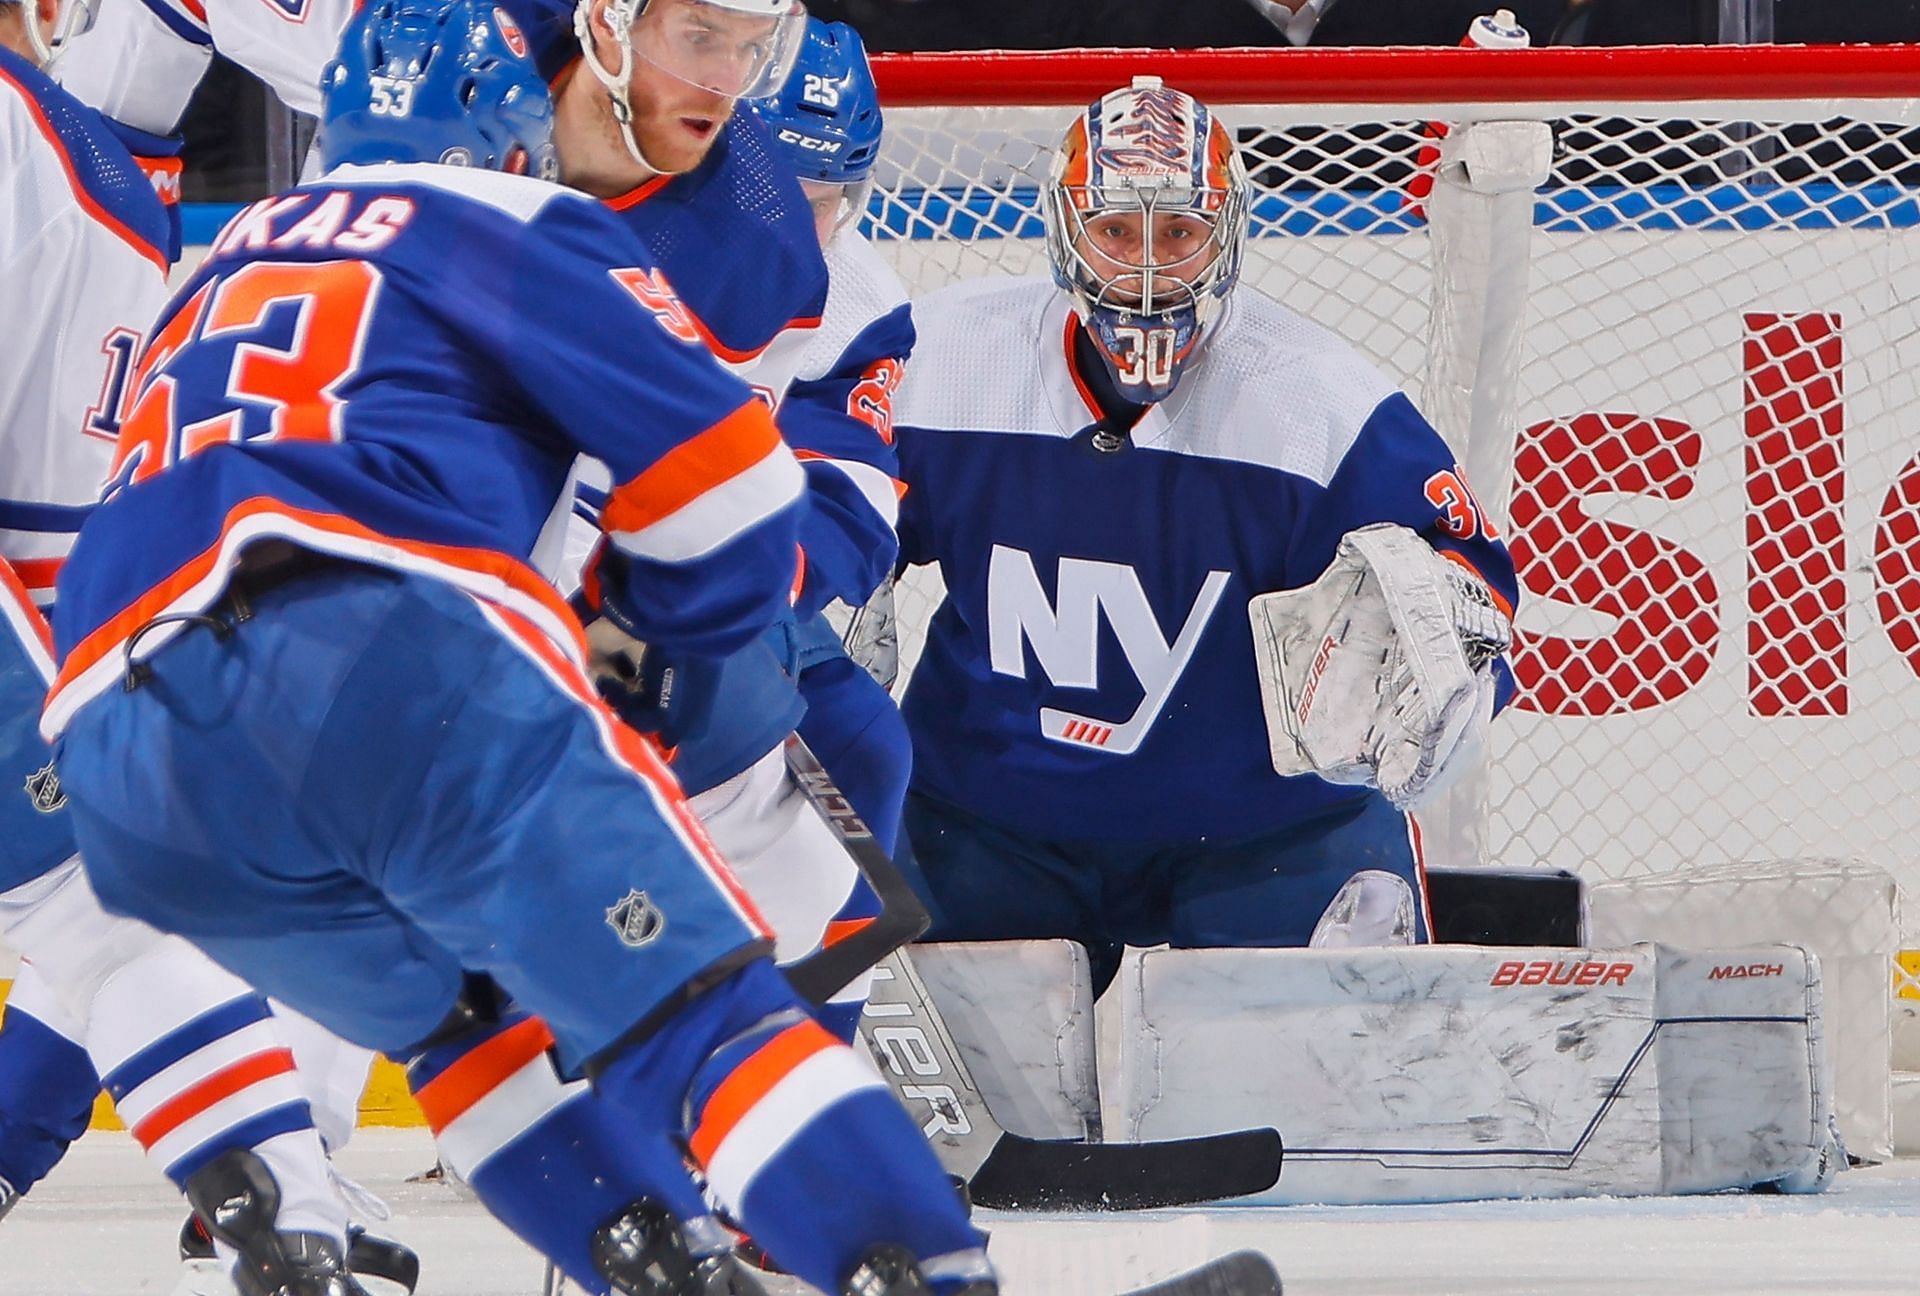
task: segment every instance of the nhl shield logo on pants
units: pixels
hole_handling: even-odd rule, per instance
[[[626,896],[606,911],[606,921],[623,943],[632,948],[640,948],[654,941],[665,928],[665,917],[644,891],[631,889]]]
[[[47,765],[28,777],[25,783],[25,787],[35,811],[44,814],[52,814],[65,807],[66,801],[54,763],[50,761]]]

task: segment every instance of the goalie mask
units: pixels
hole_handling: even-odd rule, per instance
[[[638,137],[631,94],[633,78],[639,64],[692,88],[729,100],[769,97],[785,83],[806,37],[806,12],[801,0],[605,0],[578,0],[574,23],[584,62],[606,89],[620,134],[633,161],[657,174],[671,174],[691,168],[660,165],[649,159]],[[603,62],[593,36],[596,22],[613,46],[613,65]]]
[[[1152,77],[1142,77],[1093,103],[1068,129],[1044,196],[1047,242],[1052,268],[1124,398],[1144,405],[1166,399],[1197,354],[1239,274],[1247,229],[1247,179],[1230,134],[1204,105]]]

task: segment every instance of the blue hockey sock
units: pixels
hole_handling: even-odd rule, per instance
[[[526,1242],[556,1262],[575,1283],[596,1294],[609,1289],[592,1264],[591,1237],[597,1228],[635,1201],[648,1197],[683,1221],[710,1213],[688,1175],[684,1155],[665,1130],[644,1131],[623,1111],[595,1097],[584,1082],[564,1083],[555,1072],[547,1050],[552,1038],[542,1022],[517,1011],[499,1023],[424,1052],[409,1065],[409,1078],[448,1166],[467,1181],[492,1214]]]
[[[71,1142],[87,1130],[100,1082],[83,1047],[14,1004],[0,1018],[0,1179],[22,1194],[44,1177],[65,1153]]]
[[[828,1293],[837,1292],[868,1250],[885,1242],[906,1248],[942,1291],[987,1274],[983,1235],[972,1227],[956,1193],[918,1129],[872,1069],[806,1014],[771,964],[755,962],[692,1002],[655,1034],[611,1060],[597,1079],[602,1092],[651,1121],[676,1120],[717,1196],[779,1266]]]

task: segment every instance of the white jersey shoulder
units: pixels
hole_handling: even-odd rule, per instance
[[[1326,483],[1370,416],[1397,388],[1343,340],[1250,288],[1241,287],[1216,325],[1200,358],[1169,400],[1149,410],[1134,431],[1134,442],[1143,448],[1263,465]],[[953,285],[914,301],[919,340],[896,404],[896,423],[918,429],[1072,436],[1096,418],[1067,359],[1070,306],[1064,293],[1046,279],[985,279]]]
[[[1164,405],[1165,430],[1157,437],[1144,427],[1136,434],[1136,443],[1189,454],[1260,464],[1327,484],[1375,409],[1399,389],[1343,339],[1248,286],[1237,289],[1195,368]]]
[[[819,379],[840,368],[848,347],[875,322],[908,302],[907,293],[892,267],[853,227],[842,230],[823,250],[829,274],[829,292],[817,327],[789,327],[753,360],[734,368],[745,380],[764,390],[778,403],[793,382]]]
[[[1057,367],[1064,374],[1065,299],[1049,280],[1037,278],[992,278],[958,282],[913,300],[917,339],[914,356],[895,399],[895,424],[919,429],[1069,435],[1091,420],[1089,416],[1056,410],[1058,394],[1049,380]],[[1059,365],[1045,363],[1058,355]]]
[[[264,81],[289,108],[311,115],[319,113],[321,72],[332,57],[340,34],[359,0],[123,0],[102,5],[93,29],[75,41],[61,61],[61,80],[77,97],[127,125],[161,135],[172,133],[215,49]]]
[[[128,367],[167,296],[158,254],[98,216],[99,206],[83,194],[58,145],[42,128],[43,119],[15,87],[0,81],[0,301],[5,303],[8,363],[0,368],[0,553],[29,576],[65,555],[73,533],[25,515],[32,506],[83,507],[94,502],[110,462]],[[51,592],[31,578],[27,582],[36,596]]]

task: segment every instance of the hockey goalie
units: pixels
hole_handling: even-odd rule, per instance
[[[1510,558],[1445,445],[1407,399],[1338,340],[1236,280],[1245,238],[1246,181],[1225,127],[1191,97],[1146,77],[1097,101],[1069,129],[1044,196],[1053,280],[957,284],[914,303],[921,342],[895,408],[903,475],[902,555],[939,566],[947,589],[903,702],[916,752],[904,822],[935,942],[913,956],[993,1114],[1031,1137],[1161,1140],[1272,1124],[1287,1138],[1287,1169],[1266,1201],[1366,1201],[1822,1186],[1840,1162],[1830,1117],[1817,963],[1802,950],[1502,950],[1433,946],[1414,813],[1476,764],[1513,680],[1505,665],[1517,592]],[[1103,1018],[1118,1052],[1095,1066],[1093,999],[1112,984]]]

